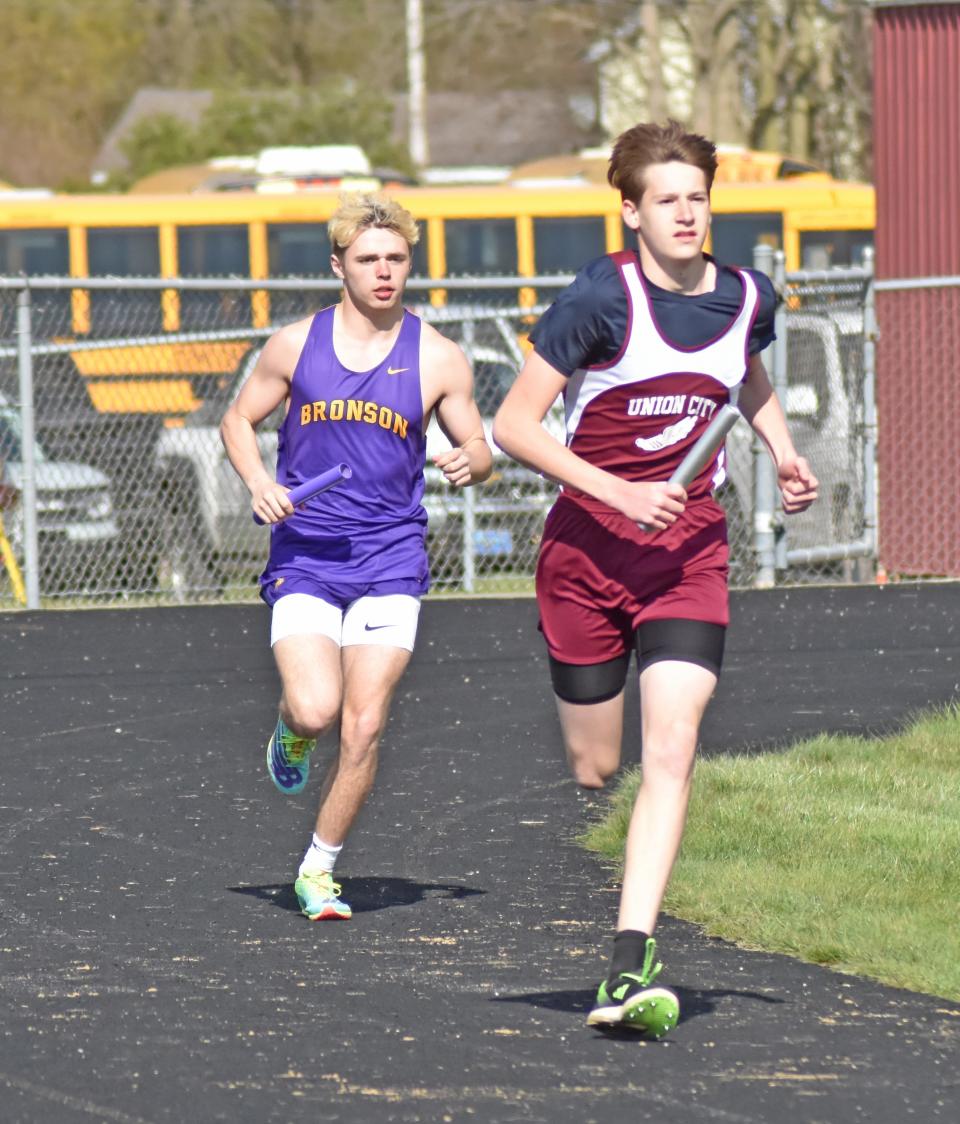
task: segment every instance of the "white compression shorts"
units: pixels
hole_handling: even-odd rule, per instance
[[[320,598],[305,593],[291,593],[278,599],[272,610],[271,646],[290,635],[322,635],[328,637],[341,647],[357,645],[377,645],[403,648],[412,652],[415,644],[420,606],[419,598],[405,594],[373,595],[362,596],[348,605],[344,610]]]

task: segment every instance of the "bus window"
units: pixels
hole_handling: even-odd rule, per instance
[[[66,229],[16,230],[0,231],[0,274],[7,276],[20,274],[65,276],[69,274],[69,260],[68,237]]]
[[[268,271],[270,277],[300,277],[329,278],[333,276],[330,264],[330,244],[325,223],[272,223],[267,225]],[[307,315],[333,300],[333,295],[325,292],[295,292],[277,291],[270,294],[270,313],[272,321],[293,319]]]
[[[606,252],[605,233],[605,221],[603,216],[578,216],[574,217],[546,217],[534,219],[535,269],[538,274],[563,273],[573,273],[589,260],[601,256]]]
[[[778,249],[783,247],[783,231],[782,216],[775,212],[752,214],[719,214],[714,210],[711,223],[711,253],[721,263],[748,268],[753,266],[753,249],[759,243]]]
[[[446,248],[446,264],[448,276],[516,275],[518,267],[516,223],[513,218],[501,219],[446,219],[444,225]],[[498,290],[449,290],[448,299],[450,304],[487,300],[496,300],[517,304],[517,289]]]
[[[268,271],[270,277],[306,277],[333,278],[330,264],[330,244],[326,224],[314,223],[277,223],[267,225]],[[337,298],[333,292],[309,292],[303,294],[279,291],[271,293],[270,302],[272,319],[288,319],[293,316],[307,315]],[[427,275],[426,240],[427,236],[426,223],[419,223],[420,239],[413,249],[411,276]]]
[[[805,270],[820,270],[835,267],[862,266],[864,250],[873,246],[873,235],[871,231],[856,230],[854,231],[801,231],[800,236],[801,258],[801,268]]]
[[[152,228],[89,228],[87,236],[88,268],[90,277],[157,277],[160,272],[158,229]],[[121,286],[116,290],[91,290],[90,296],[94,333],[116,335],[133,332],[156,332],[163,328],[159,295],[156,291],[125,289]]]
[[[267,225],[269,276],[274,277],[303,276],[308,277],[333,277],[330,265],[330,243],[326,224],[296,223],[278,223]],[[422,222],[418,224],[420,239],[413,248],[411,276],[427,276],[427,224]]]
[[[179,274],[183,278],[227,276],[249,277],[248,228],[244,225],[224,225],[220,226],[183,226],[177,230]],[[201,328],[243,326],[250,322],[250,298],[248,292],[239,290],[211,291],[184,291],[181,295],[181,329],[194,330]]]
[[[19,274],[69,276],[69,241],[66,229],[14,229],[0,231],[0,276],[14,276]],[[33,291],[32,305],[37,314],[32,330],[39,336],[48,337],[68,333],[71,321],[70,295],[68,291]],[[12,334],[15,321],[16,294],[12,292],[3,299],[2,335]]]
[[[294,223],[290,224],[269,224],[267,228],[269,276],[274,277],[327,277],[332,276],[329,262],[330,256],[330,244],[325,224],[311,223]]]

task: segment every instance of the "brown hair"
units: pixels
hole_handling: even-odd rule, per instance
[[[398,203],[384,195],[360,192],[341,195],[338,208],[327,223],[332,252],[340,256],[366,228],[381,228],[391,230],[405,239],[411,249],[418,242],[420,235],[416,221],[410,213]]]
[[[610,185],[619,191],[622,198],[638,203],[646,186],[645,173],[649,165],[672,162],[691,164],[704,172],[708,192],[712,186],[717,166],[716,146],[703,136],[686,131],[677,121],[671,119],[663,126],[651,123],[640,123],[621,133],[614,143],[609,163],[607,178]]]

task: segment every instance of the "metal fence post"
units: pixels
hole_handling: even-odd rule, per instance
[[[754,585],[758,588],[768,588],[774,586],[776,581],[776,529],[774,518],[776,507],[776,482],[774,469],[766,448],[759,438],[754,437],[753,445],[754,461],[754,546],[757,563],[757,569]],[[771,246],[759,244],[754,247],[753,262],[754,268],[772,278],[775,272],[774,252]],[[776,364],[776,351],[772,360]],[[780,327],[778,323],[777,330],[779,336]]]
[[[22,470],[23,476],[21,501],[23,514],[26,605],[28,609],[40,608],[36,472],[36,453],[34,407],[31,310],[31,297],[27,282],[17,293],[17,350],[22,442]]]
[[[475,549],[476,545],[476,522],[474,485],[462,489],[463,501],[463,539],[462,550],[463,570],[462,587],[465,592],[471,593],[475,591],[476,569]],[[475,326],[473,320],[467,319],[463,322],[462,345],[473,368],[473,349],[475,342]]]
[[[870,545],[873,557],[877,562],[878,528],[878,507],[876,457],[878,436],[876,402],[876,341],[879,335],[876,314],[874,249],[870,247],[864,249],[863,264],[869,275],[864,296],[863,350],[864,370],[863,393],[863,439],[862,448],[864,479],[864,524],[863,539]]]
[[[773,346],[773,369],[771,375],[772,384],[785,415],[787,408],[788,380],[788,320],[785,300],[780,300],[776,308],[774,325],[776,336]],[[787,569],[788,534],[780,503],[779,485],[775,475],[775,471],[768,456],[767,460],[773,480],[774,510],[772,522],[775,539],[775,567],[781,572]],[[786,287],[786,276],[785,255],[781,249],[774,252],[774,285],[777,293],[783,295]]]
[[[474,486],[467,486],[462,492],[464,501],[463,536],[463,575],[462,586],[464,591],[470,593],[475,591],[476,570],[475,561],[476,525]]]

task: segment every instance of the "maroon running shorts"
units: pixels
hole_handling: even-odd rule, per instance
[[[598,502],[562,495],[547,516],[535,578],[541,626],[551,657],[568,664],[594,664],[615,658],[632,649],[635,631],[645,620],[690,619],[725,626],[729,623],[728,594],[728,547],[725,514],[719,503],[709,497],[689,505],[675,524],[663,531],[650,534],[622,514]]]

